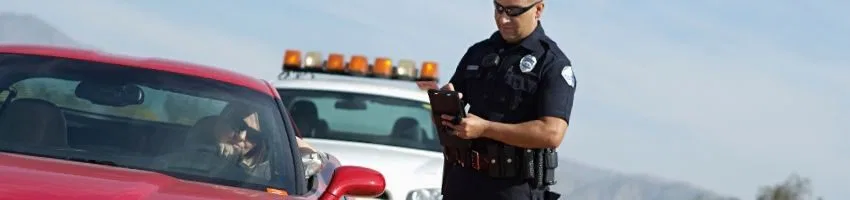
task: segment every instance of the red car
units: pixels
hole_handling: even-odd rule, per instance
[[[345,199],[348,195],[372,197],[380,195],[385,187],[384,177],[374,170],[353,166],[343,166],[331,155],[321,154],[320,168],[307,167],[302,160],[302,152],[296,144],[296,131],[276,91],[268,82],[222,69],[159,59],[136,58],[105,54],[87,50],[27,45],[0,45],[0,152],[0,199],[84,199],[89,200],[112,199],[316,199],[327,200]]]

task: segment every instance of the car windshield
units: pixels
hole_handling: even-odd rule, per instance
[[[157,172],[182,179],[243,188],[263,190],[267,188],[294,189],[297,180],[293,174],[295,170],[289,144],[281,133],[285,131],[282,116],[277,101],[270,96],[251,89],[214,80],[136,67],[129,67],[89,61],[30,55],[0,54],[0,130],[0,151],[99,164]]]
[[[360,142],[387,145],[431,151],[442,151],[435,133],[437,128],[432,124],[430,106],[427,102],[415,101],[405,99],[358,93],[293,89],[278,89],[278,90],[291,115],[303,137]]]

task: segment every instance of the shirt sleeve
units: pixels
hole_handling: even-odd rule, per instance
[[[576,80],[570,63],[568,60],[561,58],[553,61],[546,67],[547,69],[543,75],[541,87],[542,95],[542,103],[540,107],[542,116],[546,116],[557,117],[563,119],[569,124],[573,104],[576,85]]]

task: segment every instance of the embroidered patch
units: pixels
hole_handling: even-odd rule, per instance
[[[565,66],[562,71],[561,74],[562,76],[565,80],[571,87],[576,87],[574,86],[575,82],[574,77],[573,70],[571,66]]]
[[[525,73],[529,72],[533,70],[535,66],[537,61],[536,59],[537,58],[532,55],[525,55],[525,56],[521,58],[519,65],[521,72]]]

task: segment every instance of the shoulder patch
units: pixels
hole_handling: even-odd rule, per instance
[[[572,87],[575,87],[575,83],[573,70],[571,66],[567,65],[562,70],[561,74],[564,79],[567,83],[569,85]]]

